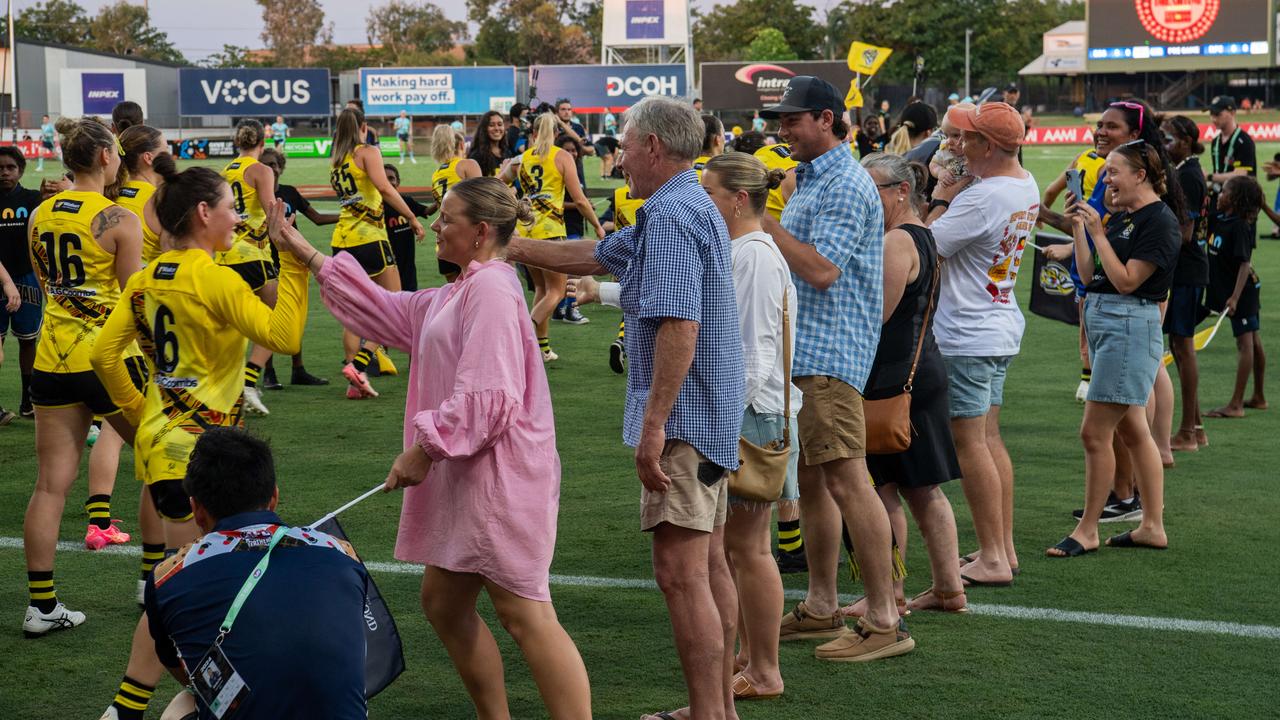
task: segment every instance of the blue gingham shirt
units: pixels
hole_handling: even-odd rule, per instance
[[[594,258],[620,281],[620,302],[626,325],[625,341],[629,367],[623,433],[626,445],[638,445],[653,375],[656,334],[663,319],[681,319],[700,323],[692,364],[665,426],[666,437],[689,443],[708,459],[726,469],[738,468],[738,441],[745,398],[745,376],[731,265],[731,243],[725,223],[692,169],[676,175],[649,197],[637,214],[635,224],[608,236],[597,245]]]
[[[818,290],[797,276],[798,307],[796,339],[792,376],[831,376],[863,392],[877,350],[882,320],[883,290],[883,212],[875,184],[868,172],[855,160],[848,146],[842,143],[810,162],[800,162],[796,169],[796,189],[788,201],[780,223],[802,243],[813,245],[819,253],[841,271],[838,280],[826,290]]]

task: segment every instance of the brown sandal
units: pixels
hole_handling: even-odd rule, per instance
[[[734,676],[731,687],[735,700],[763,700],[776,699],[782,695],[781,691],[774,693],[760,693],[746,676],[740,673]]]
[[[856,619],[860,619],[861,615],[856,614],[852,609],[858,602],[866,597],[866,595],[856,597],[847,605],[839,609],[838,613],[843,617]],[[904,596],[895,596],[895,601],[900,617],[905,617],[910,616],[911,612]]]
[[[960,614],[969,612],[967,605],[967,599],[963,590],[951,592],[938,591],[931,588],[911,598],[913,602],[927,595],[931,595],[939,601],[939,606],[917,608],[923,611],[927,611]],[[958,604],[954,601],[959,600]]]

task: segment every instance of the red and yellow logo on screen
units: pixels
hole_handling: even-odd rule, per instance
[[[1145,30],[1161,41],[1171,44],[1180,44],[1193,41],[1203,36],[1211,27],[1217,18],[1222,0],[1135,0],[1137,14]]]

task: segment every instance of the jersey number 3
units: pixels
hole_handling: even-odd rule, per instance
[[[162,304],[158,304],[154,316],[153,327],[155,342],[155,354],[154,361],[158,370],[164,373],[172,373],[176,368],[179,361],[179,349],[178,338],[170,325],[177,320],[171,310]]]
[[[239,181],[230,183],[230,188],[233,195],[233,206],[237,214],[244,215],[245,211],[245,203],[243,189]]]

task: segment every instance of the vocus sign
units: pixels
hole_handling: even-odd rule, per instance
[[[181,115],[279,115],[308,116],[327,115],[330,110],[330,87],[328,69],[277,69],[257,68],[208,70],[183,68],[179,70],[180,100],[179,107]]]

